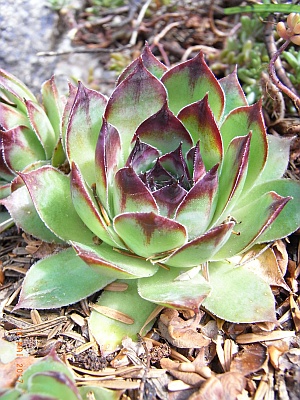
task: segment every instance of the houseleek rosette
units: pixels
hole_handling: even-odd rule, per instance
[[[33,265],[26,276],[17,308],[52,308],[73,303],[117,281],[125,291],[104,291],[90,317],[90,329],[104,352],[113,351],[125,335],[133,336],[148,322],[148,318],[157,305],[197,311],[200,305],[220,318],[235,322],[275,321],[274,300],[269,284],[248,266],[236,264],[234,256],[244,253],[254,245],[284,237],[296,230],[300,223],[299,207],[300,187],[298,182],[281,178],[287,166],[290,140],[267,137],[259,103],[249,107],[234,72],[218,81],[205,62],[202,54],[167,70],[146,47],[142,55],[121,74],[110,99],[79,84],[73,104],[68,102],[62,120],[62,140],[71,168],[69,176],[49,165],[20,175],[26,186],[18,188],[3,202],[18,225],[26,231],[44,240],[68,243],[72,246]],[[108,317],[126,315],[128,324]]]

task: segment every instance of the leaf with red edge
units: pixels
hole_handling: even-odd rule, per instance
[[[119,133],[116,129],[103,118],[103,122],[97,142],[95,153],[95,179],[97,196],[109,215],[111,216],[111,207],[108,190],[109,186],[113,185],[114,175],[120,162],[122,161],[121,152],[121,143]]]
[[[160,79],[164,72],[166,72],[168,69],[165,65],[160,62],[153,54],[148,44],[146,43],[143,49],[142,53],[140,57],[145,67],[150,72],[157,78]],[[121,74],[118,78],[117,83],[118,86],[126,77],[131,74],[139,62],[136,58]]]
[[[251,134],[248,135],[234,138],[231,142],[225,154],[219,181],[219,195],[213,224],[222,222],[229,214],[241,194],[247,174],[249,150],[250,146]]]
[[[261,108],[261,104],[260,102],[250,106],[246,106],[238,108],[232,111],[226,118],[220,129],[223,140],[224,150],[226,150],[232,139],[237,136],[247,136],[251,131],[252,135],[249,156],[249,163],[246,181],[245,184],[244,191],[249,190],[253,185],[264,168],[267,159],[268,147],[268,143]]]
[[[158,212],[158,208],[153,196],[149,190],[146,186],[138,176],[132,167],[125,167],[117,171],[115,178],[115,183],[113,195],[114,215],[116,215],[127,212]]]
[[[35,133],[30,129],[24,126],[19,126],[12,129],[5,131],[1,133],[3,145],[3,155],[6,164],[11,171],[14,172],[22,171],[26,166],[36,161],[45,159],[45,153],[43,148]]]
[[[236,67],[233,72],[223,78],[219,79],[219,83],[221,86],[225,94],[225,107],[223,119],[227,115],[234,109],[239,107],[248,105],[244,92],[240,84],[237,76],[237,72]]]
[[[206,94],[203,99],[199,101],[189,105],[181,110],[178,117],[190,133],[195,144],[200,140],[200,149],[202,158],[207,171],[208,170],[218,163],[222,162],[223,153],[222,138],[210,106],[208,102],[209,98]]]
[[[238,210],[232,210],[231,216],[237,221],[236,230],[236,234],[232,235],[222,248],[213,256],[212,260],[219,260],[229,258],[239,253],[248,249],[252,245],[257,242],[263,233],[276,219],[282,210],[291,198],[289,197],[284,197],[280,196],[274,192],[263,193],[262,196]]]
[[[130,250],[136,254],[146,258],[153,256],[159,253],[176,249],[186,243],[187,239],[187,233],[185,227],[177,222],[162,216],[156,214],[152,212],[148,213],[133,213],[120,214],[114,218],[114,227],[116,231]]]
[[[146,277],[151,276],[157,271],[158,267],[154,265],[149,261],[128,252],[123,251],[119,252],[104,243],[100,245],[93,245],[87,246],[73,242],[72,244],[79,257],[89,266],[105,276],[107,276],[116,279],[134,279],[140,277]]]
[[[140,278],[138,281],[138,291],[141,297],[144,299],[163,306],[172,307],[179,309],[190,309],[196,312],[198,312],[200,306],[211,290],[209,282],[206,281],[200,273],[190,279],[184,280],[178,279],[181,273],[180,270],[176,269],[167,270],[160,268],[156,274],[148,278]]]
[[[66,103],[64,107],[64,108],[61,119],[61,132],[62,144],[65,151],[66,149],[66,142],[65,144],[66,135],[68,124],[69,119],[72,108],[77,92],[78,88],[69,82],[69,91]]]
[[[170,69],[163,75],[161,80],[167,89],[170,109],[175,115],[184,107],[200,100],[208,93],[208,101],[216,120],[220,120],[223,113],[225,103],[223,90],[212,72],[207,65],[204,59],[203,53],[200,53],[192,59],[182,63]]]
[[[8,130],[15,127],[20,125],[30,127],[30,125],[27,116],[16,108],[4,103],[0,101],[0,129],[3,130]]]
[[[120,134],[122,145],[122,151],[124,159],[127,159],[131,151],[131,142],[136,129],[142,122],[161,109],[166,100],[166,92],[164,87],[159,80],[152,75],[144,66],[139,58],[139,62],[133,72],[118,85],[112,94],[108,102],[105,112],[105,117],[107,121],[117,128]]]
[[[165,186],[153,192],[152,194],[159,208],[159,215],[165,216],[169,218],[173,218],[175,211],[178,206],[182,201],[188,192],[183,188],[176,182]]]
[[[162,262],[173,267],[186,268],[197,266],[209,260],[227,241],[230,237],[234,224],[233,222],[229,222],[223,224],[208,231],[199,237],[187,243],[177,250],[164,260]]]
[[[144,142],[145,142],[156,148],[164,154],[168,153],[178,148],[179,144],[182,143],[182,150],[184,154],[192,147],[193,143],[189,133],[181,122],[170,110],[166,102],[160,110],[142,123],[138,128],[133,138],[133,142],[138,137]]]
[[[206,171],[201,155],[199,141],[197,141],[196,146],[190,149],[186,156],[188,169],[190,173],[190,175],[193,179],[194,184],[195,183],[205,175]]]
[[[136,173],[138,174],[146,171],[153,167],[154,163],[159,157],[160,154],[158,150],[146,143],[139,141],[141,140],[137,137],[135,144],[128,158],[125,166],[127,167],[132,166]]]
[[[97,141],[102,123],[102,117],[106,103],[106,98],[101,94],[93,90],[85,88],[83,84],[79,83],[78,90],[71,111],[68,123],[66,135],[66,146],[67,154],[70,164],[73,160],[78,165],[85,179],[90,186],[95,182],[95,150]]]
[[[176,211],[175,220],[183,224],[187,228],[189,240],[199,236],[204,233],[208,226],[214,213],[217,199],[216,197],[218,188],[218,165],[216,165],[200,179],[198,181],[188,192]]]
[[[72,202],[70,186],[70,178],[51,166],[45,166],[25,174],[20,174],[26,185],[33,201],[36,209],[40,217],[47,227],[63,240],[68,241],[72,240],[88,244],[92,243],[93,238],[93,234],[86,226],[80,218],[77,213]]]
[[[84,223],[97,237],[114,247],[124,247],[112,228],[109,221],[105,220],[96,202],[92,191],[85,182],[77,165],[73,161],[70,175],[71,185],[71,191],[72,201],[76,211]]]

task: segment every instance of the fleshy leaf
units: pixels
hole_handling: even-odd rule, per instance
[[[180,309],[190,309],[196,312],[198,312],[199,307],[210,291],[210,285],[200,273],[185,280],[178,279],[181,273],[181,270],[175,269],[167,270],[160,268],[156,274],[149,278],[142,278],[138,280],[138,289],[140,296],[146,300],[150,301],[163,306],[174,307]]]
[[[30,125],[27,116],[14,107],[11,106],[0,101],[0,129],[3,130],[8,130],[15,127],[20,125],[30,127]],[[1,95],[1,90],[0,93]]]
[[[248,204],[254,201],[268,191],[273,190],[281,196],[291,196],[292,198],[285,206],[270,227],[268,227],[262,235],[258,238],[257,242],[260,243],[276,240],[287,236],[297,230],[300,224],[300,210],[299,206],[300,202],[300,183],[297,181],[289,179],[276,179],[256,186],[242,198],[236,206],[237,207],[244,207]]]
[[[137,291],[137,280],[128,280],[124,281],[116,281],[126,283],[128,286],[127,290],[122,292],[104,291],[101,295],[96,305],[104,306],[123,313],[127,315],[134,320],[134,323],[128,324],[114,319],[100,313],[94,310],[92,311],[88,321],[89,328],[93,336],[99,345],[101,350],[101,354],[105,356],[120,348],[121,342],[124,337],[128,336],[134,340],[137,340],[137,335],[144,326],[148,318],[157,306],[154,304],[141,298]],[[152,327],[148,325],[148,330]]]
[[[175,249],[182,246],[187,241],[187,235],[185,227],[177,222],[151,212],[149,213],[127,213],[119,215],[114,218],[114,227],[116,231],[123,240],[130,250],[136,254],[146,258],[153,256],[158,253],[164,252]]]
[[[165,216],[169,218],[173,218],[176,209],[188,192],[183,188],[176,182],[169,185],[163,187],[159,189],[152,193],[153,196],[159,208],[159,214]]]
[[[230,113],[234,109],[239,107],[248,105],[244,92],[238,80],[236,68],[233,72],[219,80],[219,84],[220,84],[225,94],[225,104],[224,117]]]
[[[167,71],[167,67],[158,60],[153,54],[150,49],[149,45],[146,43],[144,47],[143,51],[141,55],[141,58],[145,67],[146,67],[148,71],[152,73],[156,78],[160,79],[163,74],[163,73]],[[135,59],[122,73],[118,78],[117,82],[118,86],[129,74],[133,72],[138,63],[138,59]]]
[[[16,308],[46,309],[57,308],[77,302],[98,291],[114,280],[94,270],[88,266],[77,255],[73,249],[69,248],[47,258],[41,260],[32,266],[26,275],[22,288],[19,301]]]
[[[162,81],[167,89],[169,101],[169,107],[176,116],[181,109],[189,104],[199,101],[208,93],[208,101],[216,119],[219,120],[222,115],[224,107],[224,94],[222,89],[214,75],[207,65],[204,59],[203,53],[200,53],[192,59],[182,63],[168,70],[162,77]]]
[[[201,155],[199,141],[197,141],[196,146],[190,149],[186,156],[187,160],[187,164],[190,174],[190,175],[193,179],[194,184],[195,183],[205,175],[206,171]]]
[[[18,227],[20,227],[26,232],[44,241],[48,242],[52,242],[61,243],[62,241],[52,232],[46,227],[44,223],[39,216],[36,210],[29,193],[26,187],[24,185],[18,189],[12,192],[9,197],[6,198],[0,201],[8,210],[13,219]]]
[[[187,228],[189,240],[199,236],[204,233],[209,224],[215,209],[217,189],[218,189],[218,177],[217,173],[218,169],[218,165],[216,165],[197,182],[187,194],[179,206],[176,212],[175,219]]]
[[[153,167],[155,161],[160,155],[159,151],[155,148],[146,143],[140,141],[139,137],[137,137],[136,141],[132,150],[129,156],[125,166],[127,167],[132,166],[136,173],[139,174],[143,172],[148,170]]]
[[[288,166],[289,157],[290,153],[290,145],[293,138],[283,137],[279,137],[272,135],[267,135],[268,141],[268,147],[269,147],[266,164],[261,174],[258,179],[255,183],[255,185],[271,180],[277,179],[282,177],[286,170]]]
[[[107,212],[111,215],[110,204],[108,193],[108,187],[114,184],[113,179],[121,158],[121,143],[119,134],[117,130],[103,118],[103,122],[97,142],[95,154],[95,173],[96,191],[101,203],[105,208]]]
[[[88,228],[99,238],[112,246],[123,247],[114,231],[110,227],[110,221],[107,221],[102,214],[95,200],[92,190],[88,187],[81,174],[77,165],[73,162],[70,176],[71,184],[71,193],[72,201],[77,213]]]
[[[138,128],[133,139],[134,140],[138,137],[144,142],[145,142],[156,148],[164,154],[168,153],[177,149],[180,143],[182,143],[182,151],[184,154],[192,147],[193,143],[189,133],[181,122],[169,109],[166,101],[162,108],[156,113],[143,122]]]
[[[105,117],[107,121],[116,127],[120,133],[122,144],[123,158],[127,159],[130,153],[131,149],[130,145],[135,131],[140,124],[142,122],[158,111],[165,104],[166,98],[166,92],[164,87],[158,79],[156,78],[144,67],[141,58],[133,72],[116,87],[109,100],[105,112]]]
[[[94,400],[119,400],[121,396],[122,392],[122,390],[116,391],[118,390],[113,390],[98,386],[97,387],[95,383],[95,386],[91,385],[87,386],[82,386],[78,388],[80,394],[83,399],[88,399],[89,397],[87,396],[94,396]]]
[[[115,178],[115,184],[113,196],[114,210],[114,215],[116,215],[127,212],[158,212],[158,208],[153,196],[147,187],[137,175],[132,167],[125,167],[117,171]]]
[[[251,106],[240,107],[234,110],[227,116],[221,127],[221,133],[223,140],[224,150],[226,150],[232,139],[236,136],[246,136],[250,132],[252,133],[252,137],[250,146],[248,170],[244,190],[248,190],[255,182],[262,171],[266,162],[268,149],[267,139],[261,109],[261,103],[257,103]]]
[[[44,108],[53,128],[57,139],[60,135],[61,123],[61,119],[64,107],[64,104],[59,94],[56,84],[54,76],[53,76],[42,85],[41,90],[43,101]]]
[[[207,171],[208,170],[218,163],[222,162],[223,152],[222,140],[221,137],[220,132],[208,102],[209,97],[206,94],[203,99],[199,101],[189,105],[181,110],[178,116],[190,133],[195,144],[200,140],[200,149],[202,158]]]
[[[249,152],[251,135],[248,135],[234,138],[229,145],[225,154],[219,181],[219,195],[214,220],[218,223],[222,222],[222,218],[225,219],[228,215],[241,194],[245,181],[247,173]],[[227,215],[224,217],[224,213]]]
[[[93,233],[87,228],[79,217],[72,203],[70,187],[70,178],[51,166],[45,166],[25,174],[20,174],[28,189],[37,211],[45,225],[59,237],[66,241],[73,240],[87,244],[92,243]]]
[[[254,273],[242,266],[238,267],[231,263],[222,261],[224,262],[217,262],[209,263],[209,281],[212,288],[211,292],[202,304],[205,309],[219,317],[227,321],[239,323],[250,323],[266,321],[276,322],[275,316],[274,299],[272,292],[268,284],[262,279]]]
[[[175,182],[178,182],[182,186],[189,189],[190,185],[190,178],[188,168],[182,152],[182,148],[181,143],[176,150],[166,154],[159,158],[159,162],[164,169],[172,174],[175,179]]]
[[[80,258],[97,272],[114,279],[132,279],[140,277],[145,277],[152,276],[157,271],[158,267],[152,264],[151,262],[125,251],[118,251],[109,246],[104,243],[100,245],[85,246],[78,243],[72,243],[75,250]]]
[[[9,168],[14,172],[22,171],[26,166],[34,162],[45,158],[45,153],[41,145],[34,132],[28,128],[24,126],[18,126],[18,127],[2,132],[1,135],[3,142],[3,154],[6,163]]]
[[[28,116],[32,128],[36,134],[40,141],[45,151],[46,157],[50,159],[59,137],[55,132],[43,108],[39,105],[29,100],[25,102],[27,108]]]
[[[77,87],[73,85],[69,82],[69,91],[66,103],[64,107],[61,120],[61,132],[62,144],[65,151],[66,149],[66,142],[65,144],[66,138],[66,134],[68,126],[69,119],[72,108],[78,89]]]
[[[197,266],[213,257],[213,256],[227,241],[232,233],[232,230],[234,226],[234,222],[229,222],[221,225],[210,230],[206,232],[201,236],[189,242],[184,245],[179,249],[173,253],[170,257],[161,261],[164,263],[173,267],[186,268]]]
[[[78,89],[70,115],[66,135],[66,144],[67,154],[70,164],[74,161],[79,167],[85,179],[90,186],[95,182],[95,150],[98,137],[102,123],[102,117],[106,103],[106,98],[101,94],[93,90],[85,88],[83,84],[79,83]]]
[[[272,227],[272,223],[277,217],[281,211],[291,198],[289,197],[282,197],[274,192],[263,193],[261,197],[249,203],[249,198],[246,206],[238,210],[232,210],[231,216],[237,221],[236,230],[236,234],[232,235],[229,239],[216,255],[211,259],[218,260],[229,258],[245,250],[259,240],[263,232],[270,226]]]

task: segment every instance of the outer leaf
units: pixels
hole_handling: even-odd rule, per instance
[[[224,262],[209,263],[209,279],[212,289],[210,293],[203,303],[203,307],[220,318],[229,321],[237,323],[249,323],[265,321],[275,322],[274,298],[269,285],[258,276],[243,267],[237,267],[229,262]]]
[[[242,192],[247,173],[249,152],[251,135],[234,138],[229,145],[225,154],[219,181],[219,192],[218,201],[214,218],[214,222],[220,223],[223,220],[228,216]],[[224,213],[226,214],[224,218]]]
[[[246,206],[238,210],[232,210],[232,215],[237,222],[236,228],[237,230],[237,234],[231,236],[230,238],[220,250],[212,259],[215,260],[219,260],[229,258],[245,250],[258,241],[263,232],[275,221],[281,211],[291,198],[282,197],[273,192],[266,193],[256,200],[252,202],[248,202]]]
[[[118,251],[109,246],[104,243],[100,245],[85,246],[78,243],[73,243],[74,249],[82,260],[96,271],[106,276],[111,277],[114,279],[132,279],[140,277],[147,277],[152,275],[157,271],[158,267],[146,260],[128,252],[122,251]]]
[[[37,211],[40,217],[47,227],[63,240],[68,241],[72,240],[81,242],[87,244],[92,243],[93,233],[87,228],[79,217],[72,202],[70,188],[70,178],[61,173],[56,169],[50,166],[45,166],[25,174],[20,174],[28,189]]]
[[[203,99],[195,103],[189,105],[181,110],[178,116],[190,133],[195,144],[200,140],[200,152],[207,171],[217,164],[221,162],[223,157],[223,149],[222,140],[219,129],[216,123],[215,119],[208,102],[208,95],[205,95]]]
[[[64,105],[57,88],[54,76],[53,76],[48,80],[41,86],[41,91],[43,99],[43,104],[47,115],[55,132],[57,139],[60,135],[61,123],[61,119],[63,111]]]
[[[180,222],[187,228],[189,240],[199,236],[206,230],[212,217],[215,207],[215,198],[218,187],[218,179],[217,175],[218,165],[217,165],[200,179],[198,181],[187,194],[177,209],[175,217],[176,221]]]
[[[148,318],[157,306],[156,305],[141,298],[137,291],[137,280],[125,280],[128,287],[126,291],[120,292],[104,291],[96,304],[103,306],[108,307],[121,312],[134,319],[134,324],[127,324],[108,317],[96,311],[92,311],[88,322],[90,330],[100,347],[102,356],[105,356],[113,352],[119,348],[123,338],[127,336],[131,337],[133,340],[137,340],[137,335],[144,326]],[[152,326],[147,325],[149,330]]]
[[[168,153],[177,149],[180,143],[182,143],[182,152],[185,154],[192,147],[193,143],[189,133],[179,119],[169,110],[167,102],[166,101],[162,108],[156,113],[143,122],[138,128],[134,136],[133,141],[138,137],[142,141],[151,145],[159,150],[164,154]]]
[[[235,67],[235,70],[230,74],[220,79],[219,82],[225,94],[225,104],[224,117],[228,115],[234,109],[239,107],[248,105],[244,92],[238,80],[237,75],[237,71]]]
[[[213,257],[215,253],[219,251],[229,238],[232,233],[232,231],[234,224],[233,222],[229,222],[214,228],[205,233],[201,236],[187,243],[177,250],[169,257],[161,262],[171,266],[181,268],[188,268],[200,265]]]
[[[255,187],[244,197],[241,200],[237,206],[242,207],[246,206],[249,202],[251,203],[268,191],[273,190],[281,196],[291,196],[292,198],[286,205],[269,228],[258,238],[257,242],[260,243],[271,241],[288,236],[296,230],[300,225],[300,210],[299,206],[300,202],[300,182],[288,179],[277,179],[259,185]]]
[[[66,144],[67,154],[70,164],[74,161],[79,167],[85,179],[90,186],[95,182],[95,160],[94,158],[96,145],[99,133],[102,123],[102,117],[106,103],[106,98],[98,92],[85,88],[80,82],[78,89],[71,111],[66,134]]]
[[[25,126],[30,127],[30,125],[27,116],[14,107],[11,106],[7,104],[0,102],[0,128],[3,130],[7,130],[15,127],[21,125]]]
[[[172,307],[180,309],[191,309],[197,313],[200,305],[209,293],[211,288],[209,283],[204,279],[202,275],[198,273],[196,276],[191,276],[190,279],[184,280],[179,280],[178,278],[182,272],[177,269],[172,269],[168,271],[164,269],[160,268],[156,274],[149,278],[142,278],[138,280],[138,289],[140,296],[144,299],[163,306]]]
[[[46,309],[57,308],[77,302],[98,291],[114,280],[94,270],[85,264],[76,254],[73,249],[68,249],[49,257],[41,260],[32,266],[26,275],[22,288],[19,300],[16,308]]]
[[[71,193],[73,204],[78,214],[87,227],[97,236],[102,240],[111,245],[111,246],[124,247],[120,240],[110,226],[110,221],[105,220],[94,198],[92,191],[85,182],[81,174],[77,165],[73,162],[71,172]]]
[[[47,242],[51,242],[62,243],[60,239],[46,227],[44,223],[39,216],[35,208],[29,193],[26,187],[23,186],[18,189],[12,192],[10,196],[2,200],[1,199],[1,204],[5,206],[8,210],[13,219],[18,227],[20,227],[26,232],[42,240]]]
[[[45,153],[41,144],[32,130],[24,126],[20,126],[6,131],[1,134],[3,142],[3,155],[5,159],[6,164],[12,171],[16,172],[21,171],[27,166],[32,163],[36,161],[45,159]]]
[[[65,151],[66,149],[66,142],[65,144],[66,138],[66,134],[68,126],[69,119],[73,104],[78,90],[77,87],[69,83],[69,91],[66,104],[65,105],[62,116],[61,123],[61,132],[62,144]]]
[[[217,80],[205,62],[204,59],[203,53],[199,53],[197,56],[168,70],[161,79],[167,89],[169,101],[169,106],[172,112],[176,115],[181,109],[189,104],[196,102],[203,98],[208,93],[209,104],[217,120],[221,119],[224,107],[224,94]]]
[[[93,397],[96,400],[119,400],[121,396],[122,391],[112,390],[103,387],[91,386],[82,386],[78,388],[79,392],[83,399],[88,399],[88,396],[91,396],[91,392]]]
[[[157,215],[152,212],[148,213],[127,213],[121,214],[114,218],[114,227],[116,231],[123,240],[129,249],[136,254],[146,258],[151,257],[157,254],[175,249],[182,246],[187,241],[187,233],[185,227],[179,223],[168,218]]]
[[[221,127],[221,134],[223,139],[224,151],[234,137],[243,135],[246,136],[250,132],[252,132],[252,136],[249,157],[249,163],[247,176],[244,190],[248,190],[255,182],[262,171],[266,162],[268,149],[267,139],[261,109],[261,103],[257,103],[251,106],[240,107],[234,110],[227,116]]]
[[[59,136],[55,132],[43,108],[39,105],[29,100],[25,102],[28,114],[29,119],[32,127],[37,137],[40,141],[45,151],[46,156],[49,160],[51,158],[53,151],[58,141]]]
[[[123,159],[127,159],[131,150],[131,143],[133,135],[139,124],[161,109],[166,100],[166,92],[164,87],[159,80],[152,75],[144,66],[140,58],[137,66],[131,74],[119,84],[109,99],[105,113],[105,117],[109,123],[115,126],[120,133],[122,145]]]

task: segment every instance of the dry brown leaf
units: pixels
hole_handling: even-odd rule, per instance
[[[277,240],[273,245],[273,247],[272,247],[278,263],[280,269],[283,276],[285,275],[287,271],[288,261],[288,255],[286,247],[286,244],[281,240]]]
[[[204,383],[206,379],[202,377],[198,374],[194,372],[184,372],[177,370],[169,370],[168,372],[177,379],[181,380],[182,381],[188,385],[195,387],[200,387],[200,385]]]
[[[230,372],[240,372],[245,376],[257,371],[261,369],[264,363],[267,358],[267,349],[259,343],[252,344],[243,346],[243,349],[236,354],[233,359],[230,366]]]
[[[160,316],[158,324],[159,329],[162,337],[163,337],[170,343],[174,346],[181,348],[199,348],[210,345],[211,340],[206,337],[201,333],[197,332],[197,328],[199,328],[200,314],[195,314],[194,318],[186,320],[182,319],[179,315],[178,311],[171,309],[166,309]]]
[[[211,377],[201,386],[200,390],[192,395],[189,399],[190,400],[224,400],[224,392],[222,384],[216,377]]]
[[[298,302],[296,302],[292,294],[290,297],[290,304],[291,312],[293,320],[295,327],[296,332],[299,332],[300,330],[300,309],[298,303]],[[299,301],[299,297],[298,300]]]
[[[222,384],[224,393],[224,400],[234,400],[238,398],[237,396],[242,393],[246,385],[246,380],[243,374],[239,372],[226,372],[226,373],[219,375],[218,374],[218,378]]]

